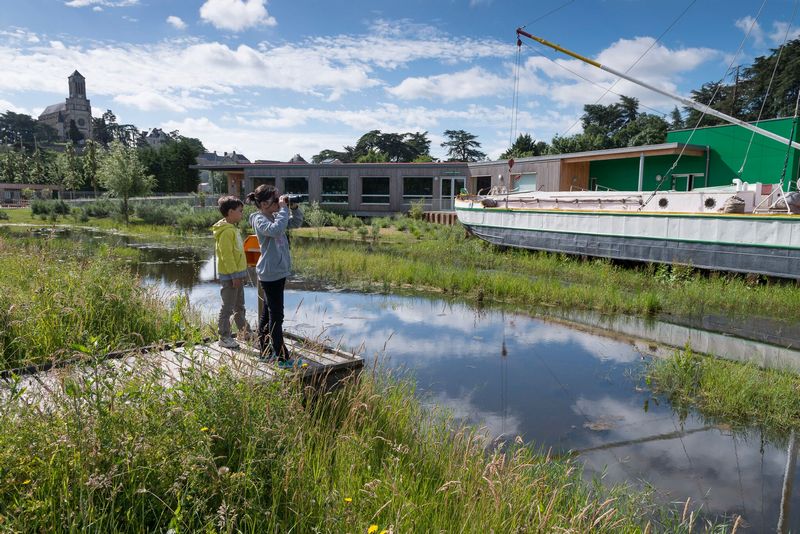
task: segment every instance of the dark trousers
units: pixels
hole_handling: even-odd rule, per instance
[[[268,357],[274,354],[280,359],[288,358],[288,352],[285,346],[282,329],[284,314],[284,290],[286,278],[274,281],[260,281],[266,301],[266,305],[260,318],[258,331],[261,354]]]

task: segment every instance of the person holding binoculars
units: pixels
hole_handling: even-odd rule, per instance
[[[262,185],[247,195],[247,201],[255,205],[258,210],[250,215],[249,221],[257,236],[261,255],[256,266],[257,275],[266,299],[266,306],[259,322],[258,338],[261,357],[265,359],[277,359],[279,366],[289,367],[297,363],[292,360],[284,342],[282,329],[284,316],[284,290],[286,279],[291,273],[291,261],[289,243],[286,233],[286,229],[300,227],[303,221],[303,214],[297,203],[299,198],[280,194],[274,186]]]

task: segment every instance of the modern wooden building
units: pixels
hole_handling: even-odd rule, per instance
[[[280,191],[303,195],[305,200],[316,201],[325,207],[364,216],[408,211],[412,201],[423,200],[429,211],[449,211],[462,188],[473,194],[492,190],[547,191],[590,190],[651,191],[657,188],[687,191],[700,187],[728,185],[736,178],[753,183],[776,184],[785,170],[785,187],[800,174],[800,155],[774,140],[753,135],[746,129],[733,125],[719,126],[669,132],[666,143],[661,144],[542,156],[518,159],[510,166],[508,160],[478,162],[384,163],[343,164],[338,162],[320,164],[267,162],[245,163],[206,163],[192,166],[200,170],[226,173],[229,193],[243,196],[261,184],[275,185]],[[793,118],[760,121],[759,126],[787,137],[794,131],[795,140],[800,141],[800,129],[792,129]]]

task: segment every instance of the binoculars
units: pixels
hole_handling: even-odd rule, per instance
[[[289,204],[298,204],[300,203],[302,199],[302,195],[294,194],[287,194],[287,199]]]

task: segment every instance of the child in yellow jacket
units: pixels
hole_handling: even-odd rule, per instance
[[[243,216],[243,201],[231,195],[219,198],[218,205],[223,218],[213,225],[212,229],[215,239],[215,247],[217,262],[217,271],[222,286],[220,292],[222,303],[218,319],[219,345],[225,348],[235,349],[240,346],[232,336],[230,319],[232,314],[240,334],[250,335],[250,327],[246,320],[246,312],[244,302],[244,284],[247,274],[247,264],[241,236],[236,226],[241,220]]]

